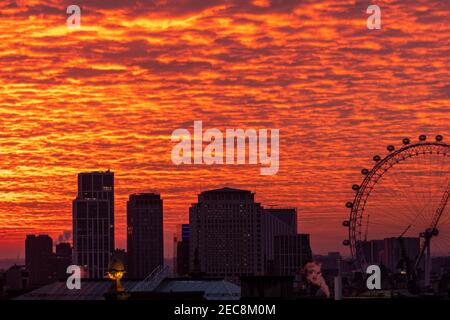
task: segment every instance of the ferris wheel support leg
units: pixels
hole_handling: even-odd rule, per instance
[[[429,243],[426,250],[425,265],[425,288],[429,288],[431,284],[431,261],[430,248],[431,244]]]

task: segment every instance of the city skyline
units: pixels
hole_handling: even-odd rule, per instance
[[[182,225],[173,239],[176,250],[173,263],[173,275],[180,280],[214,277],[247,287],[249,281],[254,282],[260,277],[272,278],[301,276],[305,268],[322,265],[329,281],[344,270],[347,275],[364,273],[356,259],[344,259],[339,252],[329,252],[327,256],[315,255],[310,246],[310,235],[299,232],[297,228],[297,210],[293,208],[264,208],[262,204],[255,201],[255,192],[225,187],[219,189],[207,190],[198,194],[198,202],[192,204],[189,210],[189,224]],[[26,266],[15,265],[7,270],[9,285],[18,289],[24,286],[33,288],[67,278],[65,271],[72,260],[71,253],[73,252],[73,263],[81,267],[86,278],[97,281],[105,279],[110,270],[123,269],[131,281],[144,280],[139,286],[144,286],[148,278],[161,280],[169,274],[168,262],[163,260],[164,245],[162,239],[163,199],[156,193],[131,194],[127,206],[128,227],[127,251],[113,249],[114,239],[106,241],[114,224],[103,229],[102,223],[114,209],[114,172],[109,170],[104,172],[83,172],[78,175],[78,195],[74,202],[74,232],[76,239],[73,250],[68,243],[59,242],[53,251],[53,239],[47,235],[27,235],[25,242],[26,252]],[[388,272],[397,289],[407,288],[410,293],[417,294],[422,288],[431,289],[430,285],[439,283],[440,293],[445,279],[444,269],[450,256],[432,257],[413,266],[422,249],[420,237],[406,237],[402,236],[371,240],[360,244],[368,263]],[[362,286],[360,282],[352,290]]]
[[[259,203],[255,202],[255,194],[247,190],[224,188],[204,191],[198,194],[198,203],[192,204],[189,210],[189,224],[180,225],[179,234],[174,236],[173,275],[199,277],[207,276],[220,277],[239,284],[241,277],[251,276],[280,275],[293,276],[308,262],[312,261],[312,253],[308,234],[299,234],[297,226],[297,210],[293,208],[265,208]],[[29,276],[29,285],[33,286],[44,285],[66,277],[65,270],[71,263],[82,268],[85,277],[92,280],[105,279],[112,265],[118,263],[124,266],[128,279],[146,279],[151,275],[168,270],[168,266],[163,257],[164,248],[163,237],[163,201],[158,193],[131,194],[127,203],[127,250],[114,250],[114,239],[109,238],[114,227],[114,219],[110,217],[114,210],[114,172],[109,170],[104,172],[99,171],[79,173],[77,198],[73,202],[73,231],[74,237],[73,248],[66,242],[57,242],[54,253],[53,239],[47,235],[27,235],[25,242],[26,254],[25,269]],[[13,272],[22,266],[15,264],[9,271]]]
[[[24,257],[23,240],[27,234],[48,233],[54,240],[72,228],[72,201],[76,195],[76,175],[80,172],[112,169],[115,173],[115,247],[126,248],[126,202],[129,194],[158,191],[165,202],[164,215],[166,257],[171,255],[172,237],[177,225],[188,222],[188,209],[201,191],[224,187],[251,190],[265,206],[291,206],[297,208],[299,230],[310,235],[313,252],[339,251],[348,256],[348,249],[341,245],[348,233],[340,224],[349,217],[344,203],[353,199],[352,184],[362,182],[361,169],[373,167],[373,155],[384,155],[388,144],[399,146],[405,136],[415,140],[423,133],[431,139],[439,133],[450,140],[449,78],[448,7],[443,1],[382,1],[382,30],[369,30],[366,26],[368,1],[248,1],[213,1],[189,5],[189,1],[170,1],[147,7],[140,1],[77,1],[82,9],[82,29],[69,31],[65,25],[67,0],[10,1],[0,3],[4,33],[0,48],[0,115],[2,131],[0,137],[0,258]],[[192,131],[194,121],[202,121],[204,130],[234,128],[251,129],[280,128],[280,166],[276,176],[260,176],[260,165],[174,165],[171,160],[171,133],[179,127]],[[380,217],[378,223],[386,222],[388,218]]]

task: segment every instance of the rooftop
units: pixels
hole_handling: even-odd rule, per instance
[[[203,193],[235,193],[240,192],[247,193],[251,193],[251,191],[247,190],[238,189],[234,188],[225,187],[223,188],[210,190],[202,192]]]
[[[155,289],[146,291],[145,289],[134,290],[135,287],[144,288],[138,285],[143,281],[135,280],[127,280],[121,281],[126,292],[133,294],[146,292],[156,294],[175,294],[182,293],[203,292],[203,297],[207,300],[236,300],[240,299],[240,287],[234,284],[219,278],[204,278],[200,279],[182,278],[164,278]],[[82,281],[81,290],[69,290],[66,285],[66,281],[55,282],[32,291],[16,298],[16,300],[104,300],[104,295],[108,290],[111,285],[111,281],[105,280]]]

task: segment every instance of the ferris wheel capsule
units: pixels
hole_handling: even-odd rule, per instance
[[[388,145],[387,148],[388,151],[391,152],[395,150],[395,147],[392,145]]]
[[[361,170],[361,172],[363,175],[367,175],[369,172],[369,170],[365,168]]]
[[[419,141],[426,141],[426,137],[427,139],[426,135],[423,135],[423,134],[419,136]]]
[[[358,191],[360,187],[358,186],[360,185],[354,184],[353,183],[352,188],[354,191]]]
[[[410,139],[408,138],[404,138],[402,141],[404,145],[406,145],[410,144]]]
[[[353,203],[351,202],[347,202],[346,205],[347,208],[352,208],[353,207]]]
[[[350,246],[350,241],[348,240],[344,240],[343,243],[344,246]]]
[[[350,221],[348,220],[346,220],[342,222],[342,225],[345,227],[349,227],[350,225]]]
[[[435,139],[437,142],[441,142],[443,140],[443,136],[441,135],[437,135],[435,138]]]
[[[381,159],[382,158],[378,155],[375,155],[373,158],[373,159],[375,162],[379,162]]]

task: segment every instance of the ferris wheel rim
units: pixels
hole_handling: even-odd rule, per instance
[[[409,138],[402,139],[405,146],[399,149],[394,151],[394,147],[390,144],[388,147],[389,154],[382,158],[377,155],[372,158],[376,163],[371,170],[363,169],[362,172],[365,176],[361,185],[353,185],[353,188],[356,192],[353,202],[347,202],[347,208],[350,208],[350,215],[349,220],[344,221],[344,226],[348,227],[348,240],[344,241],[344,244],[349,246],[352,258],[359,266],[363,271],[367,264],[364,255],[360,253],[362,249],[357,246],[358,236],[361,232],[360,229],[361,225],[360,221],[362,218],[367,201],[375,186],[382,177],[395,165],[407,159],[424,154],[433,154],[433,147],[437,150],[448,150],[448,152],[442,152],[444,156],[450,155],[450,144],[442,142],[442,136],[437,136],[435,142],[425,142],[426,136],[422,135],[419,138],[419,142],[410,144]],[[402,157],[405,153],[418,148],[423,149],[429,148],[430,152],[418,152]],[[386,168],[384,166],[392,160],[392,164]],[[440,154],[438,151],[436,154]]]

